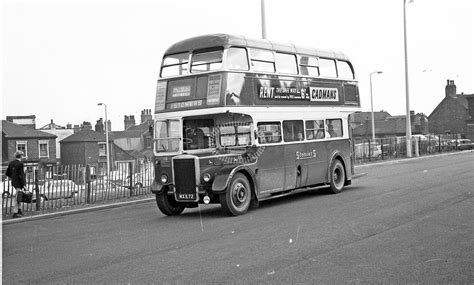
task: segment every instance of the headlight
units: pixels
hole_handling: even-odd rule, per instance
[[[205,181],[206,183],[210,181],[211,177],[212,176],[208,173],[205,173],[203,176],[204,183]]]
[[[168,176],[166,174],[162,174],[161,177],[161,182],[163,183],[167,183],[168,181]]]

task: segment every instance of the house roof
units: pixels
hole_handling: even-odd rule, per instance
[[[123,131],[117,131],[109,132],[109,136],[110,135],[112,139],[127,138],[134,138],[139,137],[145,133],[148,132],[149,126],[149,122],[146,122],[141,124],[137,125],[130,126],[130,127]]]
[[[5,136],[7,138],[44,138],[53,139],[58,137],[56,135],[41,131],[29,128],[16,124],[13,123],[6,120],[2,120],[2,132]]]
[[[81,142],[105,142],[106,138],[105,134],[91,130],[83,130],[71,135],[60,141],[60,143]],[[109,140],[110,142],[110,137]]]
[[[128,129],[124,131],[117,131],[109,132],[109,134],[112,139],[127,138],[133,138],[140,137],[143,133],[143,131],[137,130],[128,130]]]
[[[58,125],[53,122],[52,122],[50,123],[49,123],[38,129],[42,130],[59,129],[67,129],[63,126]]]
[[[445,96],[443,99],[432,112],[428,117],[430,117],[438,111],[438,110],[444,103],[445,102],[449,100],[452,100],[457,103],[464,107],[467,111],[468,107],[468,101],[466,97],[471,95],[467,94],[456,94],[458,95],[450,96]]]
[[[356,112],[355,114],[354,112],[354,117],[353,121],[356,122],[364,122],[371,119],[371,112]],[[377,121],[387,119],[385,118],[390,117],[390,114],[388,112],[384,111],[378,111],[374,112],[374,120]]]

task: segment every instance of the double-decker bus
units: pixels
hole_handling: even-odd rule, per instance
[[[162,60],[157,87],[154,120],[155,180],[150,190],[156,195],[157,206],[165,215],[180,215],[185,208],[197,207],[199,203],[219,203],[228,215],[240,215],[258,205],[259,201],[325,185],[334,193],[339,193],[345,185],[350,185],[354,172],[353,149],[351,139],[350,114],[360,110],[358,86],[352,65],[348,57],[342,53],[296,46],[226,34],[214,34],[195,37],[178,42],[167,49]]]

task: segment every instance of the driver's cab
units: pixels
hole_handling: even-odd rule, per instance
[[[156,121],[155,133],[156,149],[157,153],[170,152],[177,153],[183,151],[189,153],[195,153],[212,151],[216,149],[238,149],[247,147],[255,144],[253,137],[254,130],[251,116],[245,114],[227,113],[184,117],[180,120],[174,119],[160,121]]]

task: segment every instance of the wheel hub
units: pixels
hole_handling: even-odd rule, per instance
[[[246,199],[247,193],[245,192],[247,192],[244,186],[240,183],[239,183],[235,185],[234,192],[234,196],[239,203],[243,203]]]

